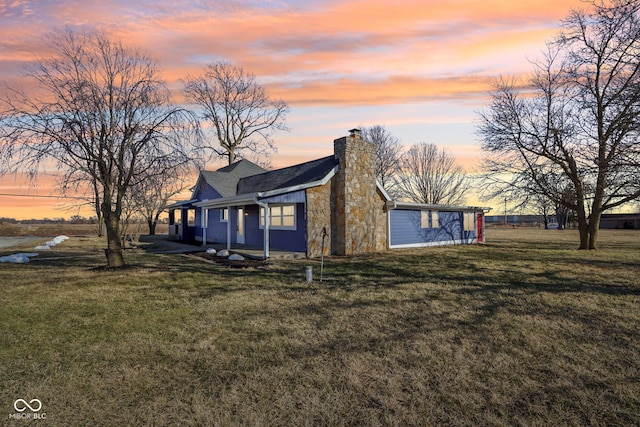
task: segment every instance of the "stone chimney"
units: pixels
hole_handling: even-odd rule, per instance
[[[363,253],[374,252],[380,248],[377,244],[378,240],[381,205],[382,201],[377,192],[375,170],[375,144],[361,139],[360,129],[352,129],[349,136],[334,140],[334,154],[339,163],[339,169],[332,181],[332,195],[331,206],[332,224],[331,231],[332,253],[339,255],[354,255]]]

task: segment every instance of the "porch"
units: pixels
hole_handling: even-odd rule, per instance
[[[210,248],[216,249],[216,252],[227,248],[227,243],[207,243],[206,245],[196,244],[191,244],[173,240],[170,235],[163,234],[161,235],[144,235],[140,236],[140,242],[151,243],[147,250],[147,253],[160,254],[182,254],[203,252]],[[229,252],[238,254],[250,259],[265,260],[263,248],[251,245],[233,244]],[[292,251],[271,250],[269,254],[269,259],[287,260],[305,258],[305,253]]]

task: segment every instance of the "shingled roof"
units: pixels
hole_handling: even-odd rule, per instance
[[[281,169],[266,172],[241,178],[238,183],[237,188],[237,194],[247,194],[274,190],[309,184],[323,179],[338,165],[338,161],[333,155],[327,157]]]
[[[223,197],[230,197],[241,193],[237,193],[238,183],[240,179],[250,176],[266,172],[265,169],[245,159],[244,159],[214,171],[201,171],[201,175],[209,185],[215,189]]]

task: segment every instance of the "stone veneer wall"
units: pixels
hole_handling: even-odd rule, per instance
[[[380,251],[386,249],[386,216],[384,212],[384,201],[376,187],[375,166],[375,144],[363,140],[358,137],[344,137],[334,141],[334,153],[339,162],[339,172],[331,179],[331,211],[332,221],[331,236],[331,252],[338,255],[352,255]]]
[[[386,203],[386,200],[382,193],[376,187],[377,203],[374,210],[375,216],[375,243],[376,251],[379,252],[384,251],[388,249],[388,230],[387,211],[385,207]]]
[[[324,254],[328,256],[331,252],[331,184],[328,183],[322,186],[313,187],[306,190],[306,195],[307,241],[307,249],[306,256],[309,258],[316,258],[322,256],[322,233],[323,227],[326,227],[327,236],[325,238]]]

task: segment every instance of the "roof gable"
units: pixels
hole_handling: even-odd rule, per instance
[[[235,196],[239,180],[245,177],[263,173],[267,170],[245,159],[244,159],[214,171],[201,170],[199,181],[202,179],[217,192],[223,197],[228,197]]]
[[[338,160],[333,156],[323,158],[281,169],[266,172],[255,175],[244,177],[239,180],[237,186],[237,194],[245,194],[263,192],[303,185],[319,181],[326,177],[338,164]]]

